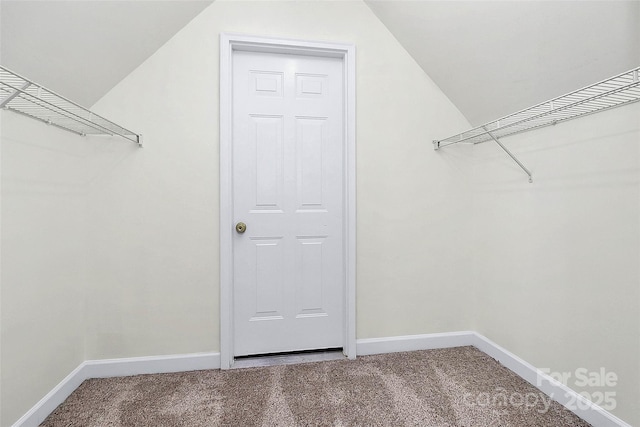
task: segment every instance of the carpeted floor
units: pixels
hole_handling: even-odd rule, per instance
[[[154,426],[317,426],[512,426],[516,427],[589,426],[494,360],[473,347],[456,348],[359,357],[355,362],[346,360],[223,371],[218,370],[87,380],[59,407],[45,420],[42,426]]]

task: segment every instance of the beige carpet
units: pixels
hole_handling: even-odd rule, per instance
[[[355,362],[346,360],[223,371],[218,370],[87,380],[54,412],[46,419],[42,426],[190,426],[438,426],[518,426],[589,426],[494,360],[473,347],[456,348],[360,357]]]

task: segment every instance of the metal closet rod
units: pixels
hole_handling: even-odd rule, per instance
[[[0,88],[6,92],[11,91],[0,103],[0,108],[4,108],[24,115],[82,136],[87,135],[86,127],[98,132],[91,135],[116,135],[142,146],[142,135],[129,130],[93,112],[71,100],[14,72],[3,66],[0,66]],[[11,84],[17,79],[22,83],[19,88]],[[61,118],[68,119],[71,124],[54,119]],[[55,118],[49,114],[45,114],[42,109],[54,114]],[[36,93],[31,93],[27,90],[36,88]],[[84,113],[88,117],[84,117],[77,113]],[[74,107],[75,112],[71,110],[69,106]],[[80,126],[74,127],[73,122]],[[43,92],[48,99],[44,99]]]
[[[475,144],[493,140],[528,174],[530,183],[532,179],[531,172],[500,142],[499,138],[555,124],[559,122],[576,118],[617,107],[640,101],[640,66],[628,71],[525,109],[519,111],[445,139],[433,141],[435,151],[445,146],[461,143],[471,143]]]

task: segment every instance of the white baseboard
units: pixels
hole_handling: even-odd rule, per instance
[[[356,340],[356,348],[357,356],[380,354],[389,353],[432,349],[456,347],[473,345],[475,340],[475,333],[470,331],[463,332],[439,333],[432,334],[418,335],[400,336],[380,338],[360,339]]]
[[[356,348],[358,356],[397,352],[446,348],[472,345],[498,361],[512,371],[595,427],[631,427],[630,425],[586,399],[573,390],[541,372],[532,365],[476,332],[466,331],[459,332],[389,337],[357,340]],[[200,353],[195,354],[143,357],[86,361],[81,364],[13,425],[13,427],[36,427],[86,379],[158,373],[179,372],[220,368],[220,353]],[[568,402],[579,403],[567,407]]]
[[[13,425],[13,427],[37,427],[43,422],[45,418],[59,406],[86,378],[84,370],[85,362],[83,362],[66,377],[17,421]]]
[[[92,360],[84,362],[87,374],[86,378],[102,378],[148,374],[180,372],[199,370],[216,369],[220,369],[220,353],[198,353],[194,354],[142,357],[114,359]]]
[[[537,388],[551,398],[573,412],[579,417],[596,427],[631,427],[630,425],[599,406],[588,400],[577,392],[546,374],[527,362],[478,333],[474,333],[475,339],[474,346],[493,358]]]
[[[83,362],[14,424],[13,427],[37,427],[86,379],[161,373],[180,372],[220,368],[220,353],[197,353],[196,354],[174,355],[97,360],[91,360]]]
[[[495,359],[557,402],[566,407],[582,419],[596,427],[631,427],[630,425],[585,398],[575,391],[540,371],[532,365],[474,331],[390,337],[357,340],[357,356],[377,354],[465,346],[473,346]]]

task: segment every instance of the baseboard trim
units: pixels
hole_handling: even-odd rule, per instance
[[[397,336],[391,337],[364,339],[357,339],[356,344],[357,356],[400,352],[443,348],[447,348],[473,345],[475,341],[475,333],[471,331],[465,331],[461,332],[439,333],[419,335]]]
[[[87,379],[160,373],[181,372],[197,370],[220,369],[220,353],[196,353],[192,354],[143,357],[97,360],[90,360],[83,362],[66,377],[24,415],[11,427],[37,427],[77,388]]]
[[[582,419],[596,427],[630,427],[632,426],[584,397],[574,390],[563,384],[507,350],[480,334],[474,332],[475,338],[474,346],[488,355],[497,360],[506,367],[524,379],[549,397],[562,405]]]
[[[26,413],[17,421],[13,425],[13,427],[36,427],[40,425],[48,415],[56,409],[75,389],[79,387],[86,378],[84,369],[85,367],[85,362],[83,362],[48,393]]]
[[[199,370],[216,369],[220,369],[220,353],[197,353],[194,354],[141,357],[97,360],[90,360],[85,362],[85,367],[87,374],[87,378],[102,378],[148,374],[180,372]]]
[[[532,365],[485,337],[473,331],[457,332],[364,339],[357,340],[356,349],[358,356],[398,352],[467,346],[474,346],[493,358],[584,420],[597,427],[631,427],[630,425],[597,405],[589,401],[573,390],[540,371]],[[82,383],[86,379],[158,373],[180,372],[220,368],[220,353],[197,353],[191,354],[96,360],[89,360],[82,363],[16,422],[12,427],[36,427]],[[579,404],[567,406],[571,402]]]
[[[630,425],[582,396],[580,394],[542,372],[530,364],[482,335],[472,331],[459,332],[363,339],[357,340],[357,356],[398,352],[467,346],[474,346],[486,354],[495,359],[551,398],[570,410],[582,419],[597,427],[631,427]]]

